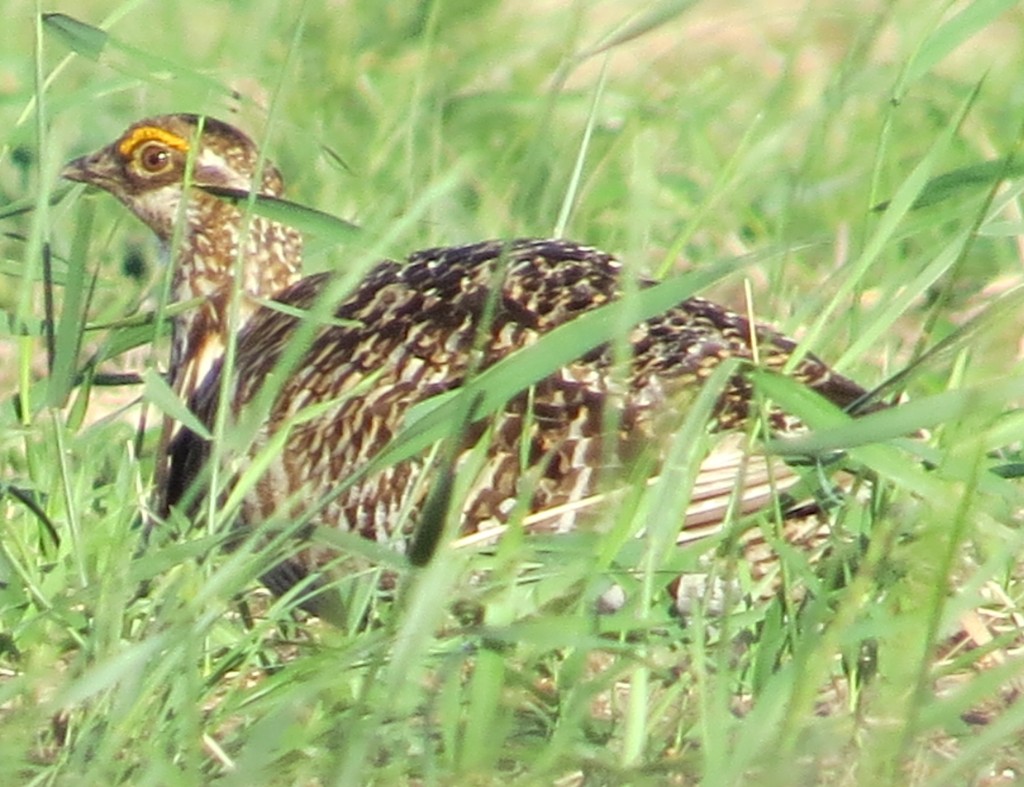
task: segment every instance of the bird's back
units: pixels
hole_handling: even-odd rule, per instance
[[[248,453],[252,458],[286,428],[288,436],[242,504],[241,523],[251,527],[271,518],[311,516],[312,521],[388,542],[414,528],[432,478],[426,456],[409,459],[368,475],[338,494],[338,485],[361,469],[391,443],[416,404],[459,387],[470,377],[577,316],[622,297],[621,265],[612,255],[560,240],[523,240],[424,250],[403,263],[383,261],[311,331],[301,353],[287,349],[303,335],[296,309],[315,311],[331,280],[329,274],[308,277],[277,295],[288,311],[266,306],[254,315],[238,338],[230,403],[236,417],[268,391],[269,410]],[[639,457],[654,459],[702,381],[723,359],[752,359],[769,368],[781,368],[794,348],[792,341],[702,299],[690,299],[628,331],[629,363],[615,367],[616,349],[606,342],[511,399],[493,416],[460,426],[463,452],[458,469],[472,474],[462,508],[463,533],[504,520],[525,494],[531,511],[558,510],[543,526],[558,531],[577,523],[571,504],[591,494]],[[863,396],[864,390],[809,355],[796,366],[793,375],[842,407]],[[210,446],[187,430],[174,447],[170,499],[176,502],[206,462]],[[736,374],[721,395],[715,419],[719,427],[733,427],[746,418],[751,391],[741,372]],[[193,397],[192,408],[208,426],[213,423],[222,381],[218,365]],[[780,429],[789,422],[776,413]],[[321,559],[310,553],[307,564]]]

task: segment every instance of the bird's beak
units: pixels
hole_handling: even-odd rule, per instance
[[[118,170],[116,162],[109,148],[104,148],[92,154],[78,158],[68,163],[61,172],[61,177],[72,181],[85,183],[107,189],[111,183],[115,183]]]

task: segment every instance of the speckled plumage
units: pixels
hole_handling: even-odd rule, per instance
[[[316,326],[295,366],[283,371],[278,365],[303,321],[292,314],[269,307],[243,309],[229,398],[232,411],[238,417],[267,386],[277,386],[247,455],[254,456],[284,428],[289,434],[242,503],[239,518],[243,526],[309,515],[314,521],[389,543],[412,531],[430,487],[426,456],[416,456],[369,475],[339,493],[337,484],[362,469],[392,441],[414,405],[458,388],[466,379],[577,316],[623,297],[622,264],[604,252],[563,240],[519,240],[424,250],[401,262],[383,261],[329,311],[334,320]],[[613,348],[603,344],[507,402],[495,415],[466,425],[458,469],[473,468],[460,520],[464,535],[503,523],[525,490],[536,526],[555,531],[573,528],[586,503],[613,474],[646,451],[658,452],[704,378],[725,358],[756,359],[765,368],[782,369],[795,343],[720,306],[695,297],[632,328],[627,338],[632,360],[625,372],[613,369]],[[177,298],[203,297],[199,309],[176,323],[172,373],[195,414],[207,425],[213,424],[223,381],[217,357],[224,343],[226,305],[238,252],[239,210],[193,187],[175,280]],[[195,143],[197,122],[192,116],[167,116],[139,122],[108,148],[71,164],[65,174],[112,191],[166,242],[172,237],[185,163]],[[246,295],[271,297],[293,309],[314,310],[332,279],[326,274],[297,279],[302,246],[294,231],[257,217],[248,228],[241,279]],[[206,119],[199,148],[193,151],[193,183],[248,189],[258,155],[252,142],[228,125]],[[208,462],[210,445],[185,429],[174,442],[167,502],[178,504]],[[864,396],[864,389],[806,355],[790,374],[842,407]],[[746,420],[752,390],[741,372],[736,374],[724,390],[715,415],[718,428],[732,428]],[[264,578],[279,593],[332,557],[325,549],[311,546]],[[147,185],[130,171],[140,145],[166,144],[170,134],[169,154],[180,164]],[[262,193],[280,194],[281,178],[268,163],[262,179]],[[771,414],[772,426],[784,430],[793,425],[782,413]]]

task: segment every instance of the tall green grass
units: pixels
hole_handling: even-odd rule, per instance
[[[1005,699],[1018,679],[1020,457],[1020,209],[1017,154],[1024,107],[1017,76],[1024,64],[1024,20],[1014,3],[979,0],[948,9],[917,4],[870,7],[663,3],[416,3],[78,3],[75,24],[16,0],[0,33],[0,325],[4,406],[0,411],[0,761],[13,783],[235,784],[472,783],[973,783],[990,774],[1021,773],[1022,710]],[[344,533],[315,534],[344,553],[346,614],[336,628],[302,621],[259,589],[256,579],[286,549],[218,551],[220,537],[174,522],[143,549],[139,514],[148,508],[161,401],[157,386],[100,386],[111,372],[153,373],[167,353],[151,323],[164,271],[146,231],[109,198],[79,194],[55,180],[62,161],[110,141],[135,118],[172,111],[198,111],[239,123],[259,139],[290,182],[290,198],[360,225],[358,234],[329,222],[311,225],[307,270],[337,269],[353,282],[380,256],[484,238],[565,234],[619,253],[635,274],[662,276],[692,269],[711,280],[741,259],[707,294],[772,322],[867,386],[895,378],[887,393],[908,392],[908,404],[853,424],[777,379],[757,387],[816,427],[802,444],[776,447],[804,454],[846,449],[846,464],[875,483],[832,507],[840,583],[781,543],[784,595],[752,602],[754,580],[725,535],[715,543],[669,549],[713,393],[679,416],[671,471],[608,508],[604,530],[560,537],[508,538],[492,549],[440,550],[425,568]],[[681,569],[725,579],[727,615],[699,603],[685,620],[673,614],[661,586]],[[594,615],[595,600],[615,581],[627,590],[628,605],[615,615]],[[486,388],[498,398],[531,372],[522,364]],[[379,590],[382,570],[398,575],[395,598]],[[552,360],[537,353],[518,362],[536,370]]]

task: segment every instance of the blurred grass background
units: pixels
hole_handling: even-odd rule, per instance
[[[1009,2],[800,3],[464,2],[99,2],[40,4],[8,0],[0,38],[0,454],[3,528],[0,580],[0,758],[14,783],[245,784],[414,783],[737,783],[1011,783],[1024,773],[1019,747],[1024,715],[1011,701],[1021,672],[1013,653],[1019,624],[1019,490],[979,469],[1016,460],[1019,447],[1021,216],[1017,181],[995,190],[994,170],[978,168],[1015,152],[1024,120],[1024,12]],[[237,554],[196,563],[210,542],[168,539],[138,558],[137,515],[148,499],[153,440],[137,444],[137,387],[68,389],[69,371],[47,372],[43,255],[51,248],[58,354],[71,371],[110,340],[107,326],[148,307],[162,268],[148,232],[108,197],[68,200],[56,174],[65,160],[108,143],[136,118],[173,111],[205,112],[241,126],[265,145],[289,182],[289,197],[358,223],[364,231],[344,244],[311,238],[307,270],[361,268],[372,255],[495,237],[551,235],[568,203],[567,235],[616,252],[639,274],[663,275],[754,252],[765,258],[708,294],[742,311],[747,286],[758,317],[807,340],[812,350],[868,385],[883,381],[974,318],[978,329],[909,378],[912,400],[952,390],[952,407],[931,426],[930,476],[869,455],[893,491],[844,514],[871,520],[896,568],[869,552],[870,575],[793,621],[775,603],[726,621],[677,621],[654,603],[635,620],[594,621],[582,605],[558,606],[565,589],[592,571],[593,541],[546,545],[556,557],[526,550],[512,562],[554,566],[533,596],[490,598],[485,621],[441,621],[451,580],[427,576],[417,602],[376,608],[377,627],[340,630],[293,625],[276,606],[248,625],[232,601],[258,574]],[[101,50],[76,53],[38,13],[61,12],[110,33]],[[164,356],[146,345],[104,362],[103,370],[140,370]],[[843,670],[870,641],[874,679],[850,691]],[[907,211],[928,179],[956,172],[941,202]],[[871,208],[892,198],[889,214]]]

